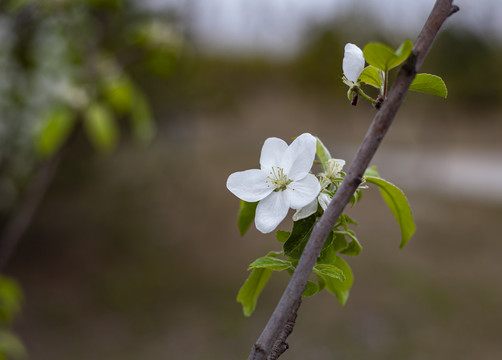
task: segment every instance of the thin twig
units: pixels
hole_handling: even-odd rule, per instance
[[[362,177],[384,136],[391,125],[395,115],[401,104],[410,85],[418,71],[443,23],[449,16],[458,11],[458,7],[452,4],[453,0],[437,0],[415,44],[411,55],[400,71],[382,107],[376,115],[351,165],[347,175],[324,214],[316,224],[295,271],[288,285],[267,324],[259,338],[252,348],[248,360],[266,360],[285,326],[301,296],[316,260],[329,233],[362,180]]]

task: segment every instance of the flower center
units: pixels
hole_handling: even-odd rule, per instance
[[[287,174],[285,174],[283,169],[279,167],[272,167],[272,169],[269,174],[270,174],[267,178],[266,182],[268,187],[272,186],[275,187],[274,191],[282,191],[286,189],[288,184],[289,184],[293,181],[289,179],[288,180]]]

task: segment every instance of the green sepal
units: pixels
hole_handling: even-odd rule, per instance
[[[281,230],[277,230],[276,235],[276,240],[282,243],[286,242],[289,237],[291,234],[291,232]]]
[[[416,91],[429,94],[438,96],[443,98],[447,98],[447,88],[444,82],[441,77],[430,74],[422,73],[417,75],[411,84],[408,90]]]
[[[368,85],[370,85],[379,89],[382,87],[382,81],[381,77],[377,68],[371,65],[365,68],[362,72],[359,78],[360,81]]]
[[[35,139],[35,146],[37,154],[42,157],[47,158],[55,154],[65,142],[75,125],[76,121],[75,113],[70,108],[59,106],[49,110],[49,111],[44,117],[42,121],[42,126]]]
[[[319,289],[318,285],[311,281],[307,281],[305,290],[304,291],[302,294],[302,296],[307,297],[313,296],[315,294],[319,291]]]
[[[327,163],[331,158],[329,151],[321,141],[319,138],[315,138],[317,139],[316,150],[316,154],[319,159],[320,160],[323,171],[328,171]]]
[[[364,47],[363,52],[365,60],[371,65],[387,73],[391,69],[399,65],[407,59],[411,52],[414,44],[409,40],[405,40],[396,51],[387,46],[379,43],[369,43]]]
[[[401,230],[401,239],[400,248],[404,247],[415,231],[416,227],[413,219],[413,215],[407,199],[403,191],[393,184],[376,176],[371,176],[365,175],[366,182],[371,183],[378,186],[382,196],[398,223]],[[371,172],[376,172],[376,169],[372,169]]]
[[[308,217],[294,222],[292,231],[288,239],[283,246],[284,254],[290,257],[295,259],[299,259],[308,240],[316,220],[316,215],[314,214]]]
[[[256,209],[258,202],[248,202],[241,200],[240,202],[240,206],[238,214],[238,220],[237,218],[238,227],[241,237],[247,232],[255,217]]]
[[[252,263],[248,266],[248,271],[254,269],[264,268],[276,271],[281,271],[290,268],[292,265],[290,261],[284,260],[269,256],[265,256],[257,259]]]

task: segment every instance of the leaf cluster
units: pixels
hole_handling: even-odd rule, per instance
[[[395,50],[383,44],[377,43],[368,43],[363,50],[364,58],[369,65],[363,70],[359,77],[358,88],[363,97],[373,102],[378,109],[387,96],[389,84],[388,85],[389,71],[400,65],[412,54],[413,44],[410,40],[406,40]],[[447,89],[443,80],[438,76],[425,73],[419,73],[415,78],[410,86],[409,90],[420,92],[446,98],[447,96]],[[364,93],[360,87],[363,84],[372,86],[379,90],[379,94],[376,100],[372,99]]]

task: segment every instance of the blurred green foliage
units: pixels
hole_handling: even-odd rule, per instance
[[[172,19],[143,13],[131,0],[66,0],[50,1],[28,0],[13,0],[0,3],[0,77],[0,197],[9,200],[0,207],[0,220],[7,216],[22,195],[25,188],[40,165],[51,158],[67,143],[72,135],[83,131],[97,151],[109,153],[114,150],[123,134],[124,121],[128,121],[133,139],[142,144],[150,142],[156,130],[149,100],[133,76],[132,69],[166,79],[176,71],[183,39],[174,26]]]
[[[0,276],[0,359],[15,359],[25,357],[26,353],[24,347],[18,337],[11,332],[10,327],[15,316],[20,311],[22,298],[21,290],[15,281],[5,276]]]

